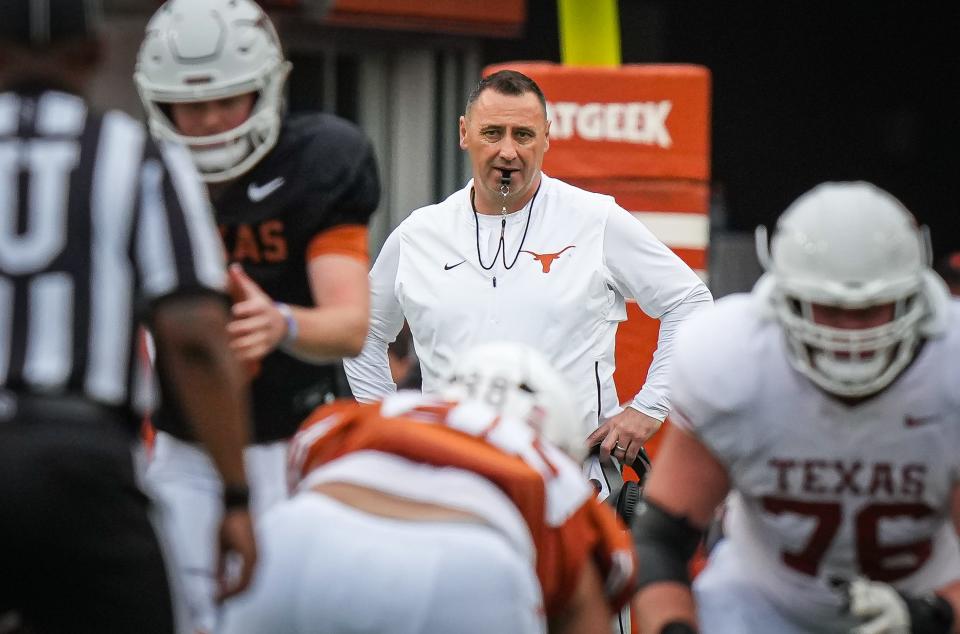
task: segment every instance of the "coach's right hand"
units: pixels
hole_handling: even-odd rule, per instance
[[[217,601],[222,601],[245,590],[250,584],[257,558],[257,551],[252,522],[249,510],[245,508],[226,508],[220,527],[219,542],[219,553],[217,570],[218,590]]]

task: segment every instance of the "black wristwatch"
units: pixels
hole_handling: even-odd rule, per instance
[[[247,509],[249,506],[250,491],[248,485],[229,485],[224,487],[223,494],[223,501],[225,510],[229,511],[234,510]]]
[[[696,634],[697,630],[690,624],[684,621],[671,621],[663,626],[660,631],[660,634]]]

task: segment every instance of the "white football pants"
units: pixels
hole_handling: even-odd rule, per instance
[[[358,510],[315,492],[305,491],[267,511],[258,524],[259,566],[250,590],[225,604],[217,634],[384,634],[445,633],[472,634],[521,634],[546,632],[540,587],[531,563],[524,560],[497,531],[485,525],[454,522],[419,522],[379,517]]]
[[[794,613],[777,604],[756,579],[750,577],[743,562],[727,540],[721,540],[714,548],[707,565],[694,581],[693,586],[701,634],[764,634],[768,633],[787,634],[836,634],[849,632],[855,622],[848,616],[841,615],[839,608],[835,616],[820,618],[810,615],[806,615],[817,620],[804,622],[803,605],[796,605]]]
[[[212,632],[216,622],[216,571],[218,530],[222,515],[222,482],[209,456],[199,445],[183,441],[158,430],[151,458],[145,474],[146,487],[160,505],[161,524],[169,545],[186,605],[196,632]],[[255,519],[272,506],[287,497],[286,469],[287,441],[248,446],[244,451],[245,465],[251,493],[251,513]]]

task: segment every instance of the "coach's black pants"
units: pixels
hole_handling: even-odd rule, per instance
[[[166,570],[155,532],[148,518],[149,501],[135,483],[130,434],[115,420],[87,420],[81,415],[68,420],[61,408],[54,415],[38,417],[31,411],[5,421],[0,416],[0,613],[12,609],[20,613],[29,631],[38,633],[163,634],[174,632],[174,618]]]

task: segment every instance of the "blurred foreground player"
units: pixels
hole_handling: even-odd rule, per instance
[[[665,439],[646,491],[647,503],[637,524],[642,589],[639,608],[643,632],[677,634],[694,631],[694,598],[701,632],[829,633],[833,632],[943,634],[956,631],[960,602],[960,338],[958,308],[929,266],[923,238],[909,212],[891,195],[867,183],[823,183],[794,202],[779,220],[769,256],[764,239],[761,254],[769,269],[750,294],[730,296],[681,331],[675,360],[673,429]],[[685,562],[728,489],[732,491],[725,519],[725,534],[689,593]]]
[[[136,361],[136,331],[141,318],[150,324],[166,361],[165,378],[182,401],[185,418],[212,456],[211,478],[226,485],[225,500],[218,495],[209,502],[219,512],[220,548],[241,557],[241,575],[220,589],[227,594],[241,590],[249,580],[256,556],[241,451],[247,439],[248,411],[242,376],[228,346],[224,261],[202,185],[186,151],[168,143],[153,144],[143,126],[121,112],[96,113],[82,97],[101,57],[98,4],[92,0],[4,0],[0,5],[0,563],[0,614],[15,609],[22,626],[35,633],[168,633],[177,631],[174,604],[149,502],[137,486],[132,455],[143,404]],[[217,546],[217,523],[200,536]],[[17,619],[0,617],[9,626]]]
[[[534,350],[515,344],[489,344],[469,351],[438,398],[403,391],[375,404],[338,403],[317,410],[304,425],[291,444],[291,476],[298,493],[266,514],[259,527],[266,544],[265,565],[250,593],[227,605],[221,631],[233,634],[260,632],[393,633],[438,632],[485,633],[570,632],[607,634],[611,615],[629,599],[634,587],[634,555],[628,534],[611,509],[597,501],[578,464],[584,455],[580,421],[562,378]]]
[[[230,266],[234,316],[228,328],[234,353],[250,368],[254,418],[253,443],[245,453],[255,516],[286,496],[286,443],[313,408],[348,394],[338,359],[359,353],[367,330],[369,314],[366,225],[379,200],[379,180],[370,143],[352,123],[325,113],[285,115],[283,93],[290,67],[269,17],[251,0],[170,0],[158,9],[148,25],[138,57],[135,79],[154,136],[185,144],[208,185]],[[210,502],[219,494],[210,463],[185,426],[179,401],[168,399],[153,420],[159,431],[148,478],[172,510],[170,530],[198,629],[209,631],[213,623],[213,543],[201,537],[217,520],[218,508]],[[159,354],[157,364],[162,370],[167,360]]]

